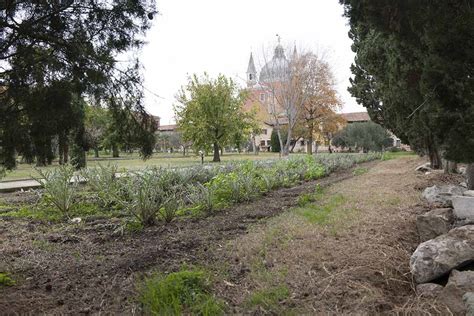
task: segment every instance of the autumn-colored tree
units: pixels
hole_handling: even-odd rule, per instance
[[[260,83],[265,89],[269,96],[266,100],[266,105],[275,123],[275,129],[279,137],[282,156],[287,156],[290,151],[290,147],[294,138],[294,133],[297,126],[302,106],[306,103],[310,92],[306,89],[308,73],[308,65],[310,54],[297,54],[295,49],[293,53],[287,58],[282,46],[278,44],[274,51],[273,59],[267,61],[260,74]],[[286,141],[282,135],[282,126],[286,128],[287,134]]]
[[[312,155],[313,151],[312,144],[317,134],[325,140],[330,140],[332,134],[336,132],[343,123],[343,119],[334,112],[341,108],[341,102],[337,94],[335,87],[335,79],[329,64],[323,57],[315,54],[307,54],[305,57],[305,67],[304,86],[302,86],[307,96],[299,109],[299,125],[303,127],[304,134],[303,137],[307,139],[307,153]]]

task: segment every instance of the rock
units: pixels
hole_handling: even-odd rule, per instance
[[[463,296],[464,306],[465,304],[466,310],[466,316],[474,316],[474,292],[466,292]]]
[[[448,283],[439,295],[439,300],[447,306],[454,315],[465,315],[467,311],[466,305],[464,301],[463,302],[463,297],[466,293],[474,291],[474,271],[461,271],[453,270],[450,275]]]
[[[463,195],[466,196],[470,197],[474,197],[474,190],[468,190],[464,192]]]
[[[446,233],[451,229],[454,222],[454,217],[452,209],[448,208],[437,208],[439,209],[434,209],[424,214],[417,216],[416,222],[417,228],[421,241],[429,240]]]
[[[76,224],[81,223],[82,219],[80,217],[77,217],[73,218],[69,221],[72,223]]]
[[[428,187],[423,191],[422,196],[424,198],[431,204],[439,204],[450,207],[452,204],[452,197],[461,195],[461,197],[466,190],[467,189],[462,187],[454,185],[444,185],[439,187],[435,185],[433,187]]]
[[[416,293],[421,296],[429,298],[435,298],[442,292],[443,288],[444,287],[440,285],[435,283],[423,283],[425,284],[420,284],[416,286]]]
[[[465,175],[466,171],[466,167],[459,167],[459,169],[458,169],[460,174]]]
[[[415,168],[415,171],[423,172],[427,172],[432,170],[431,166],[430,168],[430,163],[427,163],[423,164]]]
[[[474,225],[474,219],[460,219],[455,217],[455,221],[453,225],[453,228],[460,227],[468,225]]]
[[[457,218],[461,219],[474,220],[474,197],[464,196],[457,196],[452,198],[452,202],[454,210],[454,214]]]
[[[465,182],[460,182],[459,186],[460,185],[462,187],[467,189],[467,183]]]
[[[469,262],[474,260],[474,225],[469,225],[457,228],[451,230],[445,234],[424,242],[420,244],[410,258],[410,269],[417,283],[424,283],[429,282],[448,273],[453,269],[460,267]]]

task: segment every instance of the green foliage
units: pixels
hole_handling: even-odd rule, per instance
[[[200,210],[207,214],[211,214],[215,210],[216,204],[215,200],[216,200],[214,188],[208,184],[204,185],[198,182],[194,185],[190,185],[188,188],[188,200],[191,204],[196,206]]]
[[[256,176],[254,172],[256,169],[245,170],[246,168],[239,168],[238,170],[228,173],[222,173],[213,178],[209,185],[211,187],[215,194],[216,201],[221,205],[225,205],[228,203],[237,203],[245,201],[249,201],[254,197],[258,195],[258,185]]]
[[[295,210],[296,213],[299,214],[305,218],[311,223],[323,225],[328,222],[333,212],[345,202],[344,196],[340,194],[329,197],[331,198],[321,205],[313,204],[309,204]]]
[[[281,146],[279,137],[276,129],[273,129],[271,135],[270,144],[271,142],[271,151],[274,152],[280,152],[281,150]],[[283,144],[285,144],[287,140],[287,130],[283,128],[282,128],[280,132],[282,139]]]
[[[402,157],[407,157],[414,156],[417,154],[413,152],[406,152],[400,151],[402,152],[384,152],[381,158],[383,161],[394,159]]]
[[[113,206],[115,203],[117,198],[121,193],[120,191],[122,186],[119,182],[124,180],[117,178],[118,168],[116,165],[111,165],[109,164],[105,165],[99,164],[94,168],[83,169],[80,174],[87,182],[87,184],[92,190],[96,194],[97,198],[101,201],[102,206],[107,207]]]
[[[337,134],[333,140],[333,145],[344,148],[348,148],[361,149],[365,152],[372,151],[381,151],[385,148],[390,146],[394,143],[389,134],[381,125],[371,122],[364,122],[362,123],[355,123],[347,125],[344,129]]]
[[[129,113],[144,113],[142,85],[138,59],[118,63],[117,56],[140,48],[143,44],[143,35],[151,26],[150,19],[155,11],[154,0],[139,1],[105,1],[42,1],[2,2],[0,13],[0,26],[2,33],[0,44],[0,86],[5,89],[0,90],[0,143],[0,163],[8,169],[15,168],[14,156],[18,153],[31,163],[36,157],[37,166],[50,164],[54,156],[54,141],[58,140],[60,159],[67,160],[67,154],[73,154],[79,167],[83,165],[81,158],[85,149],[83,104],[74,101],[86,98],[100,104],[105,104],[114,111],[125,110]],[[148,137],[140,137],[142,142]]]
[[[160,210],[168,200],[168,197],[161,184],[159,175],[153,170],[145,170],[145,171],[132,174],[121,182],[120,194],[115,197],[117,203],[122,206],[141,223],[145,226],[155,225],[158,214]]]
[[[133,233],[137,233],[142,231],[144,227],[142,223],[140,221],[134,220],[130,220],[132,221],[126,221],[125,224],[125,229],[129,232]]]
[[[141,223],[145,226],[154,225],[159,216],[167,223],[173,220],[184,203],[184,193],[188,180],[181,172],[174,170],[159,168],[150,168],[142,171],[131,173],[118,182],[118,190],[108,191],[114,193],[114,203],[123,207]]]
[[[0,287],[5,286],[12,286],[16,284],[16,282],[6,273],[0,273]]]
[[[57,207],[52,208],[47,199],[46,203],[42,203],[32,206],[24,206],[5,212],[0,212],[0,217],[27,218],[27,219],[51,222],[60,222],[64,220],[64,213],[60,211]],[[80,196],[77,196],[73,207],[69,209],[67,216],[68,218],[79,217],[84,218],[100,216],[101,217],[111,217],[121,215],[120,213],[108,211],[104,213],[104,209],[97,204],[85,201],[78,201]]]
[[[159,211],[160,216],[166,223],[170,223],[177,215],[178,210],[182,207],[183,200],[181,196],[179,196],[183,194],[176,192],[172,192],[174,193],[170,194]]]
[[[366,168],[358,167],[354,169],[353,174],[355,176],[361,175],[366,173],[368,172],[368,168]]]
[[[281,146],[279,138],[276,130],[274,130],[276,129],[272,130],[270,142],[271,146],[271,151],[274,152],[280,152],[281,150]]]
[[[354,41],[353,50],[357,55],[352,70],[354,77],[350,91],[367,109],[372,118],[392,131],[419,153],[428,153],[433,166],[438,159],[438,150],[444,150],[446,158],[453,161],[474,162],[474,113],[472,87],[472,66],[474,62],[474,45],[472,45],[472,31],[474,27],[474,12],[469,1],[452,2],[439,0],[428,2],[419,1],[403,2],[399,1],[357,0],[339,0],[345,6],[345,14],[349,19],[351,29],[350,36]]]
[[[111,117],[107,110],[100,106],[85,106],[85,135],[87,146],[95,151],[97,158],[99,155],[99,151],[103,144],[106,136],[106,128],[110,123]]]
[[[42,179],[35,179],[40,183],[45,192],[44,197],[47,201],[52,203],[63,215],[69,215],[68,213],[73,204],[78,192],[77,188],[79,184],[79,180],[76,176],[74,179],[74,168],[69,165],[63,165],[54,169],[46,170],[36,169]]]
[[[279,303],[289,297],[290,293],[289,288],[285,285],[281,285],[279,286],[266,288],[253,292],[246,302],[249,307],[259,307],[266,311],[276,313],[281,310]]]
[[[245,99],[245,94],[241,91],[239,92],[236,84],[230,79],[220,74],[215,80],[210,79],[206,73],[202,79],[196,75],[190,77],[187,86],[183,87],[178,96],[179,105],[175,105],[175,111],[179,127],[183,135],[184,141],[191,141],[196,150],[214,151],[214,162],[220,161],[219,150],[229,144],[235,143],[236,137],[240,139],[249,134],[254,124],[254,119],[251,113],[247,113],[241,110]]]
[[[219,315],[223,314],[223,304],[211,294],[211,283],[208,275],[203,270],[183,270],[178,272],[172,273],[166,276],[162,275],[156,275],[146,279],[140,289],[139,301],[143,304],[145,314],[160,315],[180,315],[185,314],[208,315]]]

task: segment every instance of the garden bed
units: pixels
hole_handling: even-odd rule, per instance
[[[140,307],[137,303],[137,287],[144,272],[157,271],[164,273],[180,270],[184,265],[201,266],[219,266],[219,255],[227,243],[247,233],[249,228],[296,205],[300,196],[314,191],[316,183],[323,187],[354,176],[352,168],[333,172],[330,176],[314,181],[304,182],[296,186],[267,192],[249,202],[230,205],[207,216],[181,216],[169,223],[160,222],[155,226],[145,228],[138,232],[132,232],[123,224],[124,216],[100,216],[96,214],[84,218],[80,224],[72,224],[65,220],[53,217],[46,221],[40,218],[4,217],[0,221],[1,251],[0,270],[8,272],[16,285],[1,288],[0,312],[6,311],[19,313],[32,312],[62,313],[75,312],[95,312],[104,311],[112,313],[124,312],[129,313],[137,312]],[[11,205],[37,202],[29,193],[2,195],[3,200],[10,201]],[[372,166],[376,162],[364,163],[364,169]]]

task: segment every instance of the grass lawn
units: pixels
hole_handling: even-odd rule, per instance
[[[139,158],[137,154],[124,154],[119,158],[112,158],[108,157],[96,159],[96,158],[88,157],[88,166],[91,167],[97,166],[97,164],[105,164],[109,163],[114,164],[121,168],[132,170],[140,169],[149,166],[174,167],[183,167],[201,164],[200,156],[191,155],[184,157],[179,153],[173,154],[163,153],[153,154],[153,157],[145,161]],[[226,153],[221,157],[221,161],[225,162],[243,160],[255,160],[275,158],[279,157],[278,153],[261,152],[257,155],[250,154]],[[30,179],[32,175],[34,176],[38,176],[34,165],[24,164],[18,164],[18,168],[9,173],[1,180],[4,181],[26,179]],[[212,156],[208,156],[204,158],[204,164],[210,164],[212,160]],[[52,165],[41,169],[53,168],[58,165],[56,160]]]

